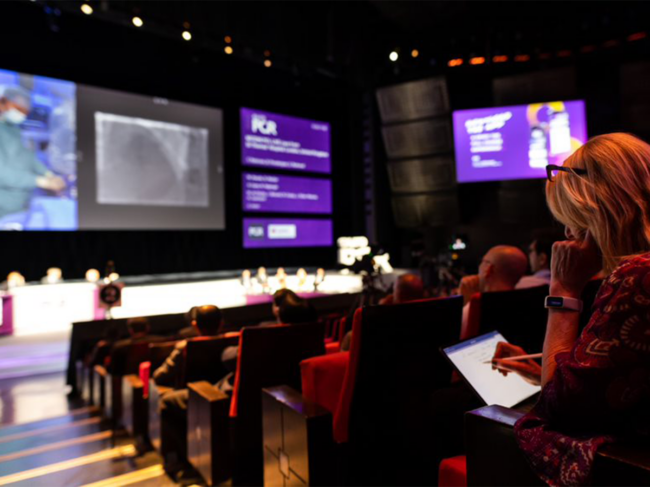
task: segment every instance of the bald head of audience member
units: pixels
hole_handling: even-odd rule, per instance
[[[500,245],[492,248],[485,254],[479,266],[479,291],[484,292],[512,290],[527,270],[528,259],[525,253],[517,247],[504,245]]]
[[[407,274],[399,277],[395,285],[393,302],[396,304],[401,303],[405,303],[411,301],[419,300],[424,298],[424,285],[420,277],[413,274]]]

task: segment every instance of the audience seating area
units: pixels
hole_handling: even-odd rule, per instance
[[[514,439],[513,424],[524,412],[491,405],[483,406],[463,383],[453,379],[452,368],[443,358],[440,348],[459,341],[463,299],[459,296],[383,306],[366,306],[351,313],[345,309],[324,314],[318,323],[243,328],[210,337],[190,338],[183,350],[183,366],[173,388],[189,388],[187,411],[187,458],[208,486],[230,482],[234,485],[417,485],[464,486],[543,485],[527,464]],[[172,333],[114,348],[104,364],[74,363],[75,380],[83,402],[101,427],[98,431],[113,445],[127,444],[139,458],[164,458],[176,448],[161,421],[159,399],[172,389],[154,384],[153,373],[176,347],[178,331],[187,323],[180,316],[154,317],[155,331]],[[545,287],[474,295],[469,308],[472,335],[499,330],[510,340],[535,353],[543,347],[545,319],[542,302],[549,290]],[[612,485],[623,477],[630,486],[650,484],[650,451],[646,445],[614,445],[600,450],[596,464],[596,485]],[[234,390],[225,393],[214,385],[229,372],[220,358],[224,349],[238,345]],[[70,353],[80,358],[91,342],[86,335]],[[584,302],[592,303],[600,282],[595,280],[585,291]],[[351,349],[347,352],[338,352],[343,336],[352,329]],[[121,321],[109,325],[125,326]]]

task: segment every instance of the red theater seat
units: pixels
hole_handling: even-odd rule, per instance
[[[332,354],[308,359],[301,362],[302,392],[305,399],[322,406],[330,412],[334,413],[338,404],[345,374],[348,366],[349,358],[349,352],[339,352]]]
[[[440,464],[438,486],[441,487],[467,487],[467,471],[466,458],[464,455],[450,458],[443,460]]]
[[[439,347],[458,340],[463,298],[454,297],[388,306],[372,306],[357,310],[353,320],[353,336],[349,354],[341,353],[306,361],[302,364],[304,391],[302,401],[285,388],[265,389],[264,418],[292,418],[290,422],[275,424],[265,419],[265,445],[272,445],[278,430],[283,430],[283,437],[294,440],[286,457],[304,454],[317,465],[324,463],[337,464],[335,460],[317,462],[317,445],[325,452],[333,451],[325,446],[327,442],[340,444],[335,450],[342,456],[339,462],[338,481],[348,485],[394,485],[435,483],[438,464],[432,451],[436,450],[437,440],[430,434],[431,416],[429,399],[434,391],[449,384],[451,370],[440,354]],[[322,422],[324,411],[333,411],[331,436],[316,437],[310,429],[312,423],[319,432],[327,434]],[[283,465],[265,457],[265,475],[277,479]],[[332,479],[318,479],[314,470],[303,470],[302,478],[308,478],[310,484],[327,483]],[[298,442],[300,437],[305,438],[305,443]]]

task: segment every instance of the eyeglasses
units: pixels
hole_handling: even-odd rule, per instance
[[[549,182],[554,182],[554,181],[559,171],[570,173],[572,173],[576,175],[581,176],[587,175],[587,170],[579,168],[572,168],[554,165],[547,165],[546,168],[547,174],[547,178]]]

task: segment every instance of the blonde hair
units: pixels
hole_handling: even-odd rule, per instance
[[[623,133],[614,133],[595,137],[590,140],[565,161],[564,167],[586,169],[587,175],[580,176],[560,171],[553,182],[547,182],[546,193],[548,206],[556,219],[579,233],[578,237],[583,237],[588,229],[602,251],[604,271],[612,272],[622,258],[650,251],[650,145],[632,135]]]

